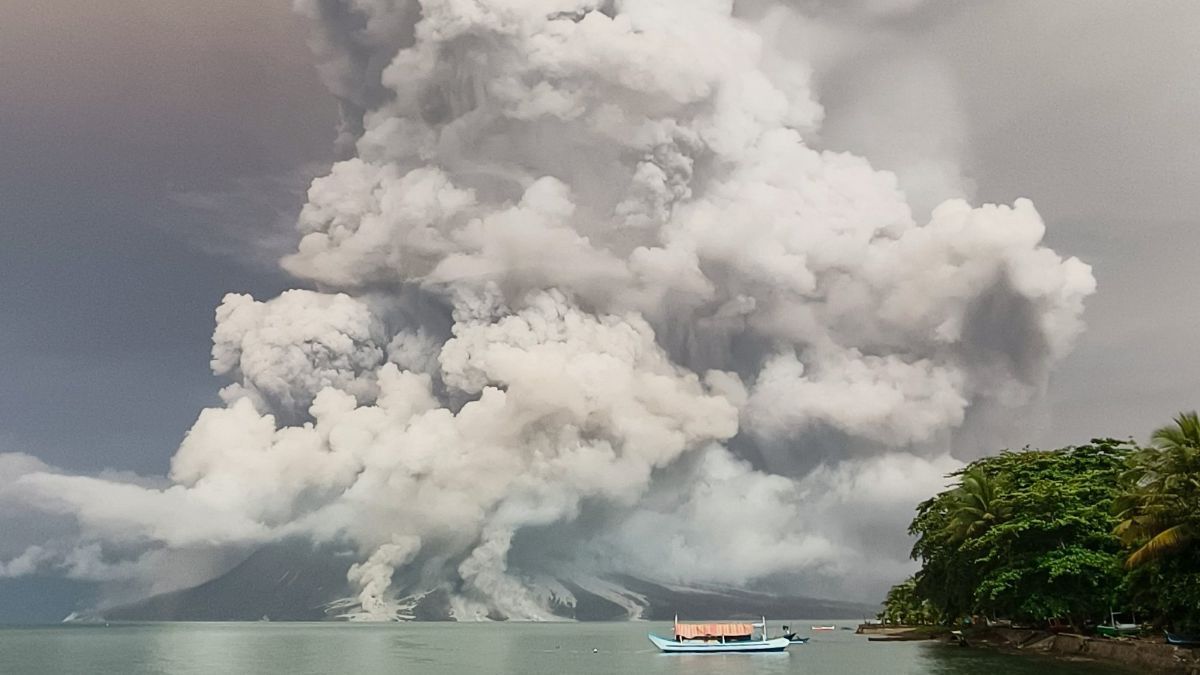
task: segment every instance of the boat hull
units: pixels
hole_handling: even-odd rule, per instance
[[[757,653],[784,652],[790,643],[786,638],[721,643],[717,642],[683,641],[670,640],[651,634],[647,637],[657,648],[666,653]]]
[[[1096,633],[1102,636],[1111,638],[1129,636],[1136,636],[1140,631],[1140,627],[1136,625],[1122,625],[1114,626],[1106,625],[1096,626]]]
[[[1166,639],[1167,643],[1172,645],[1190,647],[1200,647],[1200,636],[1188,636],[1180,635],[1165,631]]]

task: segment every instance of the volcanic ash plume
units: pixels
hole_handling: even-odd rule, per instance
[[[813,148],[825,115],[812,90],[813,66],[776,49],[778,21],[802,25],[807,17],[783,4],[701,0],[300,0],[299,8],[314,19],[321,73],[342,105],[343,160],[313,182],[299,220],[301,240],[282,265],[306,287],[269,300],[229,294],[217,310],[212,369],[230,380],[223,407],[203,411],[174,458],[168,486],[29,470],[3,487],[77,523],[72,548],[98,544],[137,563],[172,550],[219,550],[299,536],[356,550],[350,613],[370,618],[403,617],[414,597],[445,591],[457,617],[541,618],[574,599],[567,584],[613,598],[620,575],[686,585],[729,585],[859,597],[906,572],[906,514],[998,425],[1037,402],[1053,364],[1071,349],[1094,281],[1088,266],[1041,246],[1045,226],[1030,202],[975,208],[954,198],[917,223],[895,176],[851,154]]]

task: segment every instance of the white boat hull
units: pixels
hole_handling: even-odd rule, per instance
[[[651,634],[647,636],[651,642],[663,652],[672,653],[744,653],[783,652],[790,644],[787,638],[780,637],[767,640],[757,640],[734,642],[709,642],[688,640],[682,641],[670,640]]]

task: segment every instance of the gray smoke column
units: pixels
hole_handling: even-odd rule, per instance
[[[311,288],[261,300],[230,294],[217,310],[212,368],[230,379],[223,407],[203,411],[174,458],[168,486],[149,486],[30,468],[5,487],[79,524],[73,547],[96,545],[140,553],[252,545],[294,535],[352,545],[360,556],[349,577],[360,593],[347,604],[357,618],[400,618],[421,593],[447,591],[456,617],[547,618],[552,604],[573,602],[564,580],[614,598],[619,573],[673,584],[750,586],[862,598],[907,572],[907,514],[1001,423],[1037,404],[1052,366],[1070,350],[1095,283],[1088,266],[1041,246],[1045,226],[1029,200],[977,208],[951,198],[918,223],[895,176],[852,154],[813,148],[825,115],[812,90],[814,68],[766,27],[809,20],[788,3],[690,0],[303,0],[298,6],[315,20],[322,75],[342,102],[345,158],[312,183],[298,223],[303,238],[282,265]],[[51,561],[54,550],[42,546],[0,568],[0,573]]]

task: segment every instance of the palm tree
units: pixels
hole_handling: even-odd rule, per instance
[[[996,483],[983,472],[978,466],[963,472],[960,485],[951,492],[948,507],[950,519],[948,530],[952,540],[960,542],[981,535],[994,525],[1008,518],[1009,509],[998,499]]]
[[[1126,568],[1133,568],[1185,549],[1200,538],[1200,419],[1196,412],[1178,414],[1172,425],[1155,430],[1151,437],[1152,448],[1141,451],[1134,458],[1132,467],[1123,478],[1127,486],[1125,494],[1116,500],[1115,507],[1121,520],[1114,532],[1128,546],[1138,546],[1125,561]]]

